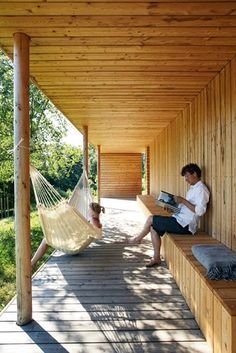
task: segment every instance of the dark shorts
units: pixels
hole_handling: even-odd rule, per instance
[[[168,216],[162,216],[154,215],[153,218],[153,223],[152,225],[154,230],[161,236],[163,236],[165,232],[181,234],[190,234],[192,233],[188,230],[188,226],[184,227],[181,226],[174,217]]]

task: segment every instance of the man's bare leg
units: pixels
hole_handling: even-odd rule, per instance
[[[160,253],[161,245],[161,238],[157,232],[151,227],[150,231],[151,235],[151,239],[153,247],[154,253],[153,257],[151,259],[147,264],[146,267],[150,267],[158,265],[162,264],[161,263]]]
[[[153,216],[149,216],[146,221],[142,230],[137,236],[133,237],[132,238],[128,240],[128,244],[134,245],[139,244],[141,243],[143,238],[147,235],[149,234],[153,221]]]
[[[43,239],[34,255],[32,259],[31,260],[31,266],[34,267],[36,265],[37,261],[41,259],[46,252],[48,248],[48,246],[45,240],[46,239]]]

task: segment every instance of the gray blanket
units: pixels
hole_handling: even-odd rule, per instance
[[[207,272],[206,274],[209,279],[219,280],[221,279],[232,280],[236,280],[236,253],[223,245],[215,245],[208,244],[204,245],[196,245],[192,246],[192,252],[196,259],[206,268]]]

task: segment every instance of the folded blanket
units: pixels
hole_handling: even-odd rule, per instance
[[[206,268],[207,272],[206,274],[209,279],[219,280],[221,279],[232,280],[236,280],[236,253],[223,245],[215,245],[208,244],[204,245],[196,245],[192,246],[192,252],[196,259]]]

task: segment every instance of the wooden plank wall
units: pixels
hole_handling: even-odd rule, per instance
[[[211,192],[211,199],[207,213],[201,224],[201,228],[231,248],[236,250],[236,132],[236,59],[234,58],[201,92],[171,124],[157,137],[150,149],[151,179],[151,194],[158,194],[160,189],[168,190],[176,194],[184,195],[188,189],[184,180],[180,175],[180,171],[183,165],[192,162],[199,164],[203,171],[203,177]]]
[[[114,153],[110,154],[106,153],[101,153],[101,174],[100,178],[101,182],[100,187],[101,197],[136,197],[136,195],[142,193],[142,159],[140,153],[128,153],[130,154]]]

